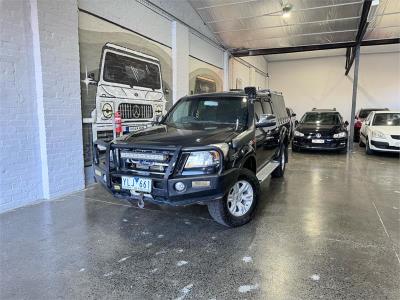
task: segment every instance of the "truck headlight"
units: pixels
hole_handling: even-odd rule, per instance
[[[385,134],[379,131],[373,131],[372,133],[372,137],[375,138],[386,139],[386,138]]]
[[[162,116],[163,112],[163,105],[161,104],[158,104],[154,105],[154,112],[156,116]]]
[[[339,132],[341,133],[337,133],[333,135],[333,138],[344,138],[348,135],[347,134],[346,132]]]
[[[294,133],[294,136],[301,137],[305,136],[304,135],[304,134],[296,130]]]
[[[113,113],[113,107],[111,103],[106,102],[105,101],[102,105],[101,109],[103,117],[107,119],[110,119],[112,117]]]
[[[215,168],[218,168],[221,162],[221,156],[219,152],[214,150],[209,150],[211,151],[200,151],[190,152],[190,154],[186,161],[184,168],[184,170],[202,169],[206,169],[211,168],[215,170]]]

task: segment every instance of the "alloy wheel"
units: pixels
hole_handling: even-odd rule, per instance
[[[253,203],[254,199],[254,193],[252,185],[248,181],[244,180],[240,180],[231,188],[228,194],[227,201],[228,210],[233,216],[240,217],[246,214],[250,209]]]

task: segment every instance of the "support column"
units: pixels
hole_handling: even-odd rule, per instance
[[[189,31],[187,27],[173,20],[172,25],[172,86],[173,104],[182,97],[188,94],[189,86]]]
[[[358,44],[355,49],[355,62],[354,71],[353,86],[352,103],[350,121],[350,134],[348,138],[348,150],[352,152],[354,144],[353,142],[354,134],[354,129],[355,117],[354,119],[355,114],[357,98],[358,81],[359,65],[359,61],[360,47]]]
[[[224,70],[223,87],[223,91],[229,91],[230,87],[229,86],[229,60],[230,54],[228,51],[224,51],[224,59],[223,61],[224,65],[223,66]]]
[[[41,165],[43,198],[47,199],[56,197],[79,190],[84,189],[84,173],[82,135],[82,123],[80,85],[80,78],[77,0],[56,1],[36,0],[30,0],[31,12],[32,36],[36,99]]]

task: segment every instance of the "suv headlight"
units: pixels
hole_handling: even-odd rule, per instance
[[[217,172],[220,166],[221,162],[221,156],[219,152],[215,150],[208,151],[198,151],[190,152],[189,156],[186,161],[183,170],[182,175],[210,174]]]
[[[374,138],[386,139],[386,138],[385,134],[379,131],[373,131],[372,136]]]
[[[163,105],[161,104],[155,104],[154,107],[154,112],[156,116],[162,116],[163,112]]]
[[[344,138],[348,135],[347,134],[346,132],[339,132],[341,133],[337,133],[333,135],[333,138]]]
[[[294,136],[301,137],[305,136],[304,135],[304,134],[296,130],[295,132],[294,130]]]

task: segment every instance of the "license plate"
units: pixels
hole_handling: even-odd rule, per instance
[[[149,193],[151,192],[152,184],[152,180],[148,178],[138,177],[128,177],[122,176],[122,188],[125,189],[133,190],[139,192],[144,192]]]
[[[323,144],[325,141],[322,139],[312,139],[312,143],[321,144]]]
[[[146,127],[142,125],[143,126],[124,126],[124,133],[134,132],[140,130],[144,129]]]
[[[129,128],[128,126],[129,132],[132,132],[144,129],[146,127],[144,126],[130,126]]]

